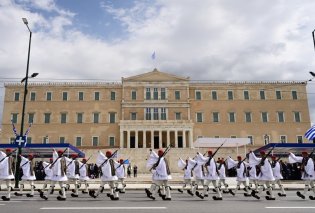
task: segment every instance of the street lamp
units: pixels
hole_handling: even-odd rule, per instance
[[[25,80],[24,91],[24,95],[23,102],[21,123],[20,134],[20,138],[23,137],[24,127],[24,120],[25,112],[26,100],[27,92],[28,78],[33,78],[37,76],[38,74],[39,73],[34,73],[30,76],[28,76],[29,68],[30,53],[31,45],[32,32],[29,27],[28,24],[28,22],[26,18],[22,18],[23,22],[27,27],[29,31],[30,35],[29,36],[29,40],[28,55],[27,62],[26,75],[21,81],[22,84]],[[17,162],[15,174],[15,188],[19,188],[20,168],[21,157],[20,156],[22,152],[22,147],[21,143],[19,143],[18,148],[17,158]]]

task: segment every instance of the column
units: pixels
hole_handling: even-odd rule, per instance
[[[192,130],[190,130],[189,133],[189,148],[192,148],[193,146],[193,137]]]
[[[138,148],[138,132],[136,129],[135,134],[135,148]]]
[[[159,148],[162,148],[162,130],[159,130]]]
[[[151,130],[151,149],[154,149],[154,132],[155,131]]]
[[[146,148],[146,132],[144,129],[143,134],[143,148]]]
[[[167,130],[167,146],[171,145],[170,144],[170,132],[171,131]]]
[[[186,148],[186,130],[183,130],[183,131],[182,135],[183,133],[182,137],[183,143],[183,148]]]
[[[124,148],[124,131],[121,130],[120,133],[120,148]]]
[[[175,130],[175,148],[178,148],[178,132],[179,131]]]
[[[130,148],[130,130],[127,130],[127,148]]]

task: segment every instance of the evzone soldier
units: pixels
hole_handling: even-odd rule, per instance
[[[202,194],[197,191],[196,194],[199,198],[204,199],[205,196],[208,195],[209,186],[210,182],[214,187],[215,190],[217,194],[217,196],[212,196],[213,200],[222,200],[222,195],[220,190],[218,187],[218,182],[219,176],[216,163],[213,157],[212,152],[210,149],[208,152],[208,157],[204,157],[202,154],[198,153],[197,154],[197,161],[203,162],[207,173],[205,176],[205,181]]]
[[[279,187],[281,191],[281,194],[279,191],[278,196],[281,197],[286,197],[286,192],[285,194],[284,188],[281,182],[281,179],[283,179],[283,177],[281,173],[281,166],[277,159],[276,160],[276,156],[273,156],[271,157],[272,161],[271,165],[272,167],[273,175],[275,179],[274,183],[273,184],[273,189],[275,189],[275,185],[276,183]]]
[[[233,192],[230,188],[229,192],[234,196],[240,188],[241,184],[243,184],[246,192],[244,194],[245,197],[249,197],[252,195],[248,193],[249,190],[247,172],[247,163],[244,161],[242,161],[242,157],[241,156],[237,156],[237,161],[235,161],[229,156],[227,159],[228,170],[229,169],[234,168],[235,166],[237,174],[236,179],[237,183],[236,187]]]
[[[266,184],[267,188],[267,195],[265,198],[268,200],[275,200],[275,198],[273,194],[272,185],[271,185],[274,180],[275,182],[271,165],[268,159],[267,160],[268,155],[263,151],[260,152],[261,158],[257,158],[255,154],[251,151],[249,154],[249,164],[255,166],[257,165],[260,169],[260,172],[258,176],[259,184],[258,189],[258,193],[253,190],[251,194],[251,195],[257,199],[261,199],[258,195],[262,193],[263,188],[263,184]],[[270,153],[271,152],[267,153],[270,154]]]
[[[126,173],[126,169],[124,164],[124,160],[122,159],[120,159],[119,162],[120,163],[119,166],[116,167],[116,171],[118,179],[118,180],[115,185],[116,185],[116,191],[120,192],[121,193],[125,193],[126,183],[125,184]],[[120,183],[122,187],[120,190],[119,187],[119,183]]]
[[[196,156],[194,159],[189,159],[189,160],[193,165],[193,166],[191,170],[193,173],[195,178],[195,182],[191,190],[186,191],[192,196],[194,196],[195,195],[199,185],[204,186],[204,181],[205,175],[203,163],[196,160]]]
[[[165,158],[165,156],[169,148],[167,148],[164,152],[162,149],[158,150],[158,154],[157,154],[153,151],[151,151],[150,155],[147,162],[147,168],[149,168],[152,173],[152,184],[151,186],[149,191],[149,189],[145,189],[147,196],[153,200],[155,200],[155,197],[161,187],[165,187],[165,195],[163,192],[161,195],[162,199],[165,200],[171,200],[170,186],[169,185],[168,180],[172,178],[171,175],[168,162]]]
[[[89,176],[89,172],[87,163],[87,159],[83,158],[81,163],[80,161],[79,164],[79,171],[80,175],[79,180],[84,185],[84,189],[82,191],[83,194],[87,194],[88,193],[88,189],[89,185],[88,185],[87,181],[90,180]]]
[[[310,195],[309,197],[311,200],[315,200],[315,196],[314,179],[315,174],[314,169],[314,163],[312,157],[311,159],[312,152],[309,156],[308,153],[304,151],[303,153],[302,151],[302,157],[298,156],[296,156],[292,153],[289,154],[289,163],[301,163],[301,179],[304,180],[305,185],[303,194],[299,191],[297,191],[297,195],[304,200],[307,195],[310,186],[313,192],[314,196]]]
[[[53,194],[50,192],[52,192],[54,188],[56,183],[59,183],[61,190],[61,195],[57,197],[57,200],[61,201],[65,201],[66,199],[66,195],[65,188],[66,188],[65,184],[68,180],[66,173],[66,168],[67,162],[66,157],[63,156],[63,155],[65,151],[61,150],[58,150],[58,153],[55,149],[53,152],[53,162],[50,166],[51,170],[52,168],[52,173],[53,177],[52,178],[51,185],[46,195],[42,192],[40,193],[40,197],[45,200],[49,200],[48,199],[49,194]]]
[[[219,181],[218,186],[223,193],[229,193],[228,186],[228,184],[226,182],[226,167],[225,162],[223,158],[221,158],[218,163],[219,163],[218,166],[219,177]],[[220,188],[222,187],[226,188],[223,190]]]
[[[3,196],[1,197],[3,201],[10,201],[11,196],[11,180],[15,179],[14,178],[13,172],[12,170],[13,160],[12,156],[11,156],[14,151],[11,149],[6,149],[5,152],[7,153],[0,151],[0,182],[4,181],[6,185],[7,189],[7,196]]]
[[[53,172],[51,168],[50,167],[50,166],[53,162],[53,158],[51,158],[50,157],[49,162],[50,163],[43,161],[42,165],[43,164],[45,176],[45,182],[42,189],[38,189],[38,192],[41,192],[45,191],[48,185],[48,181],[51,186],[52,176],[53,178]]]
[[[72,191],[71,196],[74,197],[78,197],[78,192],[79,184],[78,186],[79,174],[79,161],[77,160],[78,156],[77,154],[72,154],[71,157],[73,159],[66,158],[65,156],[65,158],[67,162],[67,167],[66,165],[67,170],[68,184],[68,189],[70,188],[70,184],[72,183],[74,184],[74,188]]]
[[[258,192],[258,179],[257,174],[256,165],[252,165],[248,164],[247,167],[249,181],[249,185],[251,189],[255,191],[257,194]],[[252,188],[253,186],[254,184],[254,188]]]
[[[89,191],[89,195],[94,198],[96,198],[104,189],[104,185],[107,184],[109,185],[110,193],[107,193],[107,196],[112,200],[119,200],[119,195],[117,191],[116,192],[116,188],[115,184],[118,179],[117,175],[116,174],[115,168],[119,166],[119,163],[115,161],[112,159],[115,153],[113,155],[111,151],[106,151],[106,156],[100,151],[99,151],[96,164],[97,164],[97,166],[101,168],[101,182],[99,188],[96,193],[93,189]]]
[[[28,158],[21,156],[21,160],[20,167],[23,171],[23,175],[20,182],[19,186],[20,190],[20,193],[17,192],[13,193],[17,196],[22,196],[23,191],[25,183],[25,182],[29,182],[31,190],[31,192],[26,194],[27,197],[33,197],[34,195],[34,188],[35,190],[34,180],[36,180],[34,169],[34,164],[33,160],[34,158],[33,154],[29,154],[28,157]]]
[[[179,157],[178,163],[178,167],[183,170],[184,170],[183,183],[182,189],[178,189],[179,192],[182,193],[183,193],[187,185],[188,186],[191,188],[188,190],[192,191],[192,181],[193,177],[192,166],[195,166],[189,163],[189,158],[188,158],[184,161],[180,158]]]

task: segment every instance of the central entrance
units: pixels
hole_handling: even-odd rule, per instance
[[[154,149],[158,149],[159,147],[159,137],[158,136],[154,136]]]

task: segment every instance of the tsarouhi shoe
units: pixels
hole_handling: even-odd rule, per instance
[[[113,200],[119,200],[119,197],[115,197],[112,195],[110,195],[110,199]]]
[[[222,197],[218,197],[214,196],[213,197],[212,196],[213,200],[223,200]]]
[[[94,198],[98,197],[95,195],[95,191],[94,190],[90,190],[89,193],[90,196]]]
[[[22,196],[23,194],[16,192],[13,194],[16,196]]]
[[[191,190],[187,190],[187,193],[191,195],[191,196],[195,196],[194,195]]]
[[[311,200],[315,200],[315,197],[313,196],[309,196],[310,201]]]
[[[151,197],[150,196],[152,193],[148,190],[150,189],[145,188],[145,191],[147,195],[147,197]]]
[[[3,201],[10,201],[10,198],[5,197],[7,196],[3,196],[1,197]]]
[[[275,200],[275,198],[274,197],[266,196],[265,195],[266,200]]]
[[[297,191],[296,195],[297,193],[297,197],[298,196],[303,199],[305,199],[305,197],[302,193],[301,195],[301,192]]]
[[[67,199],[60,196],[58,196],[57,199],[59,201],[65,201]]]
[[[286,197],[286,194],[278,193],[278,196],[281,197]]]
[[[83,190],[82,193],[83,194],[87,194],[88,192]]]
[[[196,196],[197,196],[202,199],[204,199],[204,196],[202,195],[200,195],[202,194],[198,192],[200,191],[196,191]]]
[[[182,189],[178,189],[179,192],[182,193],[183,193],[183,190]]]
[[[245,193],[244,192],[244,196],[247,197],[251,197],[251,194]]]
[[[71,193],[71,197],[78,197],[78,195],[73,193]]]
[[[151,195],[148,196],[148,197],[153,200],[155,200],[155,197]]]
[[[234,196],[235,196],[235,193],[231,190],[233,189],[229,189],[229,193]]]
[[[257,195],[256,194],[254,190],[251,192],[251,196],[252,196],[257,199],[259,199],[261,198]]]
[[[27,197],[34,197],[34,195],[27,193],[29,194],[26,194]]]

